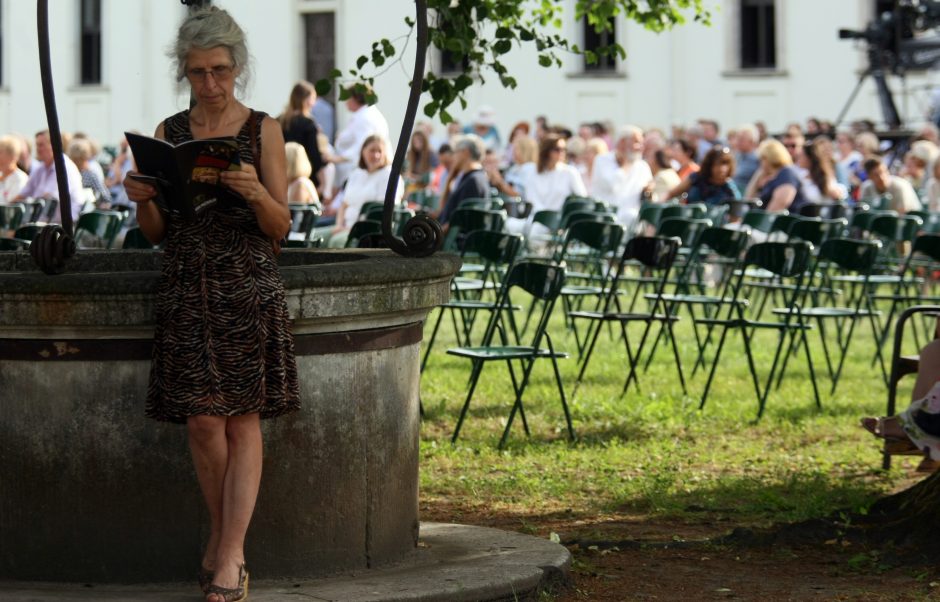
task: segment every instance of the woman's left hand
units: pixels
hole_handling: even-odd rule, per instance
[[[241,170],[225,171],[221,173],[221,182],[246,199],[251,206],[262,200],[267,193],[267,191],[258,178],[257,172],[254,166],[250,164],[241,164]]]

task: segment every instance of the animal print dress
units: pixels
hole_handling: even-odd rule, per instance
[[[176,216],[167,216],[167,230],[162,273],[157,295],[155,340],[146,415],[158,420],[182,423],[191,415],[232,416],[258,412],[265,419],[299,409],[299,388],[287,307],[271,239],[261,231],[252,208],[212,207],[197,215],[195,222],[187,222]],[[187,110],[168,118],[164,123],[165,139],[175,144],[193,139]],[[237,136],[242,163],[254,163],[247,122]],[[265,114],[257,113],[257,150],[261,152],[260,124]]]

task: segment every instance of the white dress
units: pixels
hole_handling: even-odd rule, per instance
[[[560,211],[566,198],[573,195],[578,196],[586,196],[587,192],[581,177],[576,168],[568,164],[559,162],[554,169],[541,172],[534,170],[528,172],[523,184],[527,200],[533,203],[533,211],[548,210]]]
[[[338,202],[345,203],[344,218],[344,227],[348,229],[357,221],[362,205],[369,201],[383,201],[391,172],[391,166],[387,166],[370,173],[366,169],[358,168],[350,174],[346,187],[337,197]],[[400,176],[395,195],[396,202],[402,202],[404,191],[404,184]]]
[[[641,203],[641,193],[653,179],[652,173],[647,163],[639,158],[635,159],[626,170],[617,163],[615,152],[596,156],[592,172],[592,190],[593,196],[608,203],[616,208],[619,222],[628,227],[636,220]]]

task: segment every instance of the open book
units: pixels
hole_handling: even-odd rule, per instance
[[[223,185],[220,178],[221,172],[241,169],[237,140],[233,137],[193,140],[175,146],[166,141],[133,133],[124,132],[140,174],[132,176],[155,187],[159,193],[156,202],[165,212],[176,212],[191,221],[200,212],[216,204],[246,206],[246,202],[239,194]]]

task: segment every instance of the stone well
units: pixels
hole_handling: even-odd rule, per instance
[[[145,419],[143,411],[152,342],[154,296],[161,254],[148,251],[85,252],[73,259],[65,275],[49,277],[36,271],[26,253],[0,253],[0,580],[120,583],[191,580],[197,568],[208,523],[189,458],[184,427]],[[419,349],[423,322],[429,310],[449,297],[449,282],[460,261],[446,254],[418,260],[399,257],[386,250],[287,250],[280,261],[294,327],[303,411],[264,423],[265,455],[262,489],[245,550],[254,571],[269,577],[305,578],[381,565],[402,558],[416,547],[418,524]]]

